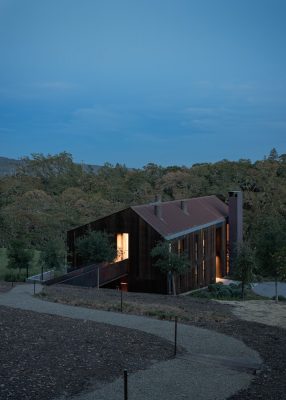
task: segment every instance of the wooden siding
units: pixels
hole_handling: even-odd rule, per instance
[[[129,239],[128,279],[128,286],[130,291],[141,291],[159,293],[166,293],[167,287],[167,280],[164,274],[152,266],[152,259],[150,255],[151,250],[162,238],[156,231],[136,214],[131,208],[122,211],[103,218],[81,227],[75,229],[68,232],[69,261],[72,270],[78,268],[82,265],[82,261],[75,250],[75,243],[76,239],[91,231],[96,230],[103,231],[113,235],[115,240],[117,233],[129,233]]]
[[[176,277],[177,293],[182,293],[194,289],[204,287],[211,283],[215,283],[217,274],[216,267],[216,257],[220,257],[222,276],[225,276],[226,266],[226,242],[225,231],[226,233],[225,223],[223,223],[218,226],[214,225],[209,227],[192,233],[186,236],[179,238],[180,241],[185,243],[185,252],[187,253],[190,263],[190,268],[183,274]]]
[[[163,239],[157,232],[130,208],[124,210],[77,228],[68,232],[69,260],[72,269],[79,268],[82,263],[79,256],[76,253],[74,244],[76,239],[91,230],[99,230],[114,235],[114,241],[117,233],[129,233],[129,259],[125,261],[128,263],[128,286],[130,291],[138,291],[160,293],[167,293],[167,276],[152,265],[153,260],[150,255],[151,250],[157,243]],[[206,286],[211,283],[214,283],[216,278],[216,256],[220,258],[221,274],[225,275],[226,269],[226,226],[224,222],[217,226],[213,225],[181,237],[174,241],[175,245],[187,253],[190,262],[190,266],[186,273],[175,277],[176,280],[177,292],[180,293]],[[180,245],[177,243],[180,239]]]

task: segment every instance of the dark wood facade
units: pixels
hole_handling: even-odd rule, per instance
[[[128,266],[128,287],[130,291],[138,291],[158,293],[167,293],[168,289],[166,274],[162,274],[157,268],[152,265],[153,261],[150,255],[152,248],[160,241],[165,240],[157,231],[135,212],[132,208],[128,208],[68,232],[69,262],[72,269],[77,269],[83,264],[75,250],[75,243],[76,239],[93,230],[103,231],[113,235],[116,241],[116,235],[122,233],[128,233],[129,237]],[[178,251],[186,251],[190,260],[190,267],[186,273],[175,278],[178,293],[182,293],[194,289],[206,286],[210,283],[214,283],[217,277],[223,277],[226,273],[226,221],[202,228],[185,235],[176,237],[172,242]]]

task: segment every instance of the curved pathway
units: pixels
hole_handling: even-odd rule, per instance
[[[253,372],[262,362],[257,352],[249,348],[242,342],[228,336],[204,329],[178,324],[178,344],[186,349],[186,353],[175,358],[162,362],[153,364],[151,368],[129,375],[129,399],[144,400],[153,400],[161,398],[168,400],[192,399],[201,400],[218,400],[226,399],[237,391],[248,386],[253,378]],[[0,295],[0,305],[78,319],[89,320],[140,330],[173,341],[174,335],[174,323],[166,321],[161,321],[149,318],[77,307],[44,301],[32,296],[33,284],[17,285],[13,290]],[[74,399],[81,400],[123,400],[122,378],[111,383],[104,385],[96,391],[79,395]],[[36,290],[41,290],[39,285]]]

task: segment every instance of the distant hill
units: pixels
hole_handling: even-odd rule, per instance
[[[16,169],[20,164],[21,162],[20,160],[12,159],[0,156],[0,176],[7,175],[11,175],[15,173]]]
[[[0,156],[0,176],[8,175],[12,175],[15,173],[18,166],[21,165],[22,160],[18,160]],[[86,164],[82,164],[83,168],[86,170],[91,169],[95,174],[102,167],[98,165]]]
[[[91,169],[94,173],[97,173],[101,167],[102,166],[90,164],[81,164],[85,170]]]

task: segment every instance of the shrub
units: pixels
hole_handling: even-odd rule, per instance
[[[241,298],[241,289],[240,289],[236,287],[237,288],[232,288],[231,290],[233,299],[234,298]]]
[[[218,289],[217,294],[217,298],[227,298],[232,297],[232,289],[227,286],[222,286]]]
[[[234,283],[230,283],[229,286],[231,289],[237,289],[239,284]]]
[[[223,285],[220,283],[217,283],[213,284],[209,284],[208,287],[209,292],[213,293],[217,293]]]
[[[7,272],[4,276],[4,281],[11,282],[24,282],[26,278],[25,279],[25,275],[17,273],[9,272]]]

